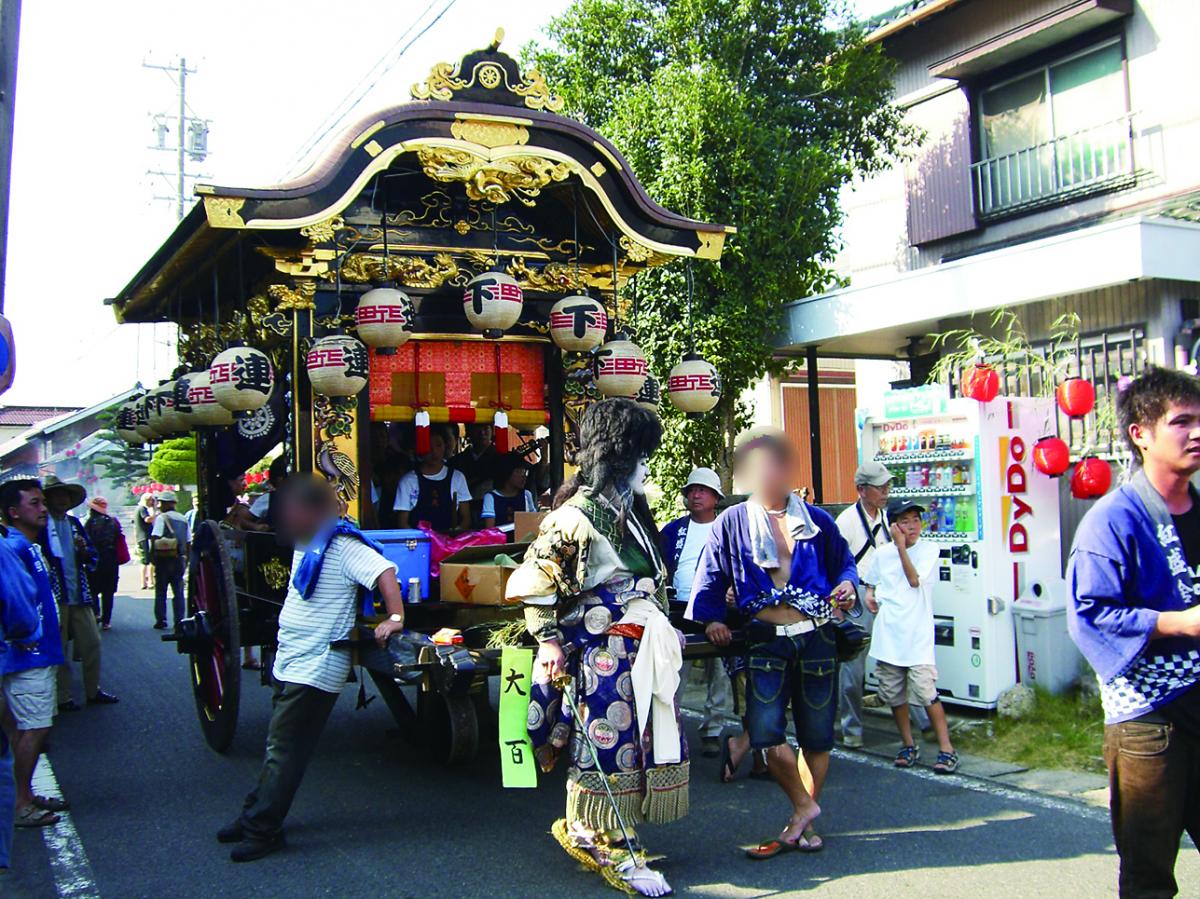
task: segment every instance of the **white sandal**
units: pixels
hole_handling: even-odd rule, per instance
[[[643,862],[634,857],[630,857],[616,866],[615,871],[623,883],[630,889],[640,895],[650,897],[658,897],[671,895],[673,890],[662,874],[650,868]]]

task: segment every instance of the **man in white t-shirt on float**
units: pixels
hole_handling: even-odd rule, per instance
[[[717,517],[717,505],[724,497],[719,476],[711,468],[699,467],[691,472],[682,490],[684,501],[688,514],[667,524],[661,531],[660,544],[676,599],[688,601],[703,549]],[[700,727],[704,757],[717,757],[720,753],[720,734],[722,730],[722,714],[730,709],[730,685],[720,658],[703,659],[703,667],[707,691],[703,718]],[[686,669],[681,677],[679,691],[681,697],[688,679]]]
[[[288,478],[274,496],[275,518],[279,533],[296,547],[286,598],[278,620],[278,647],[273,669],[274,697],[263,765],[256,785],[246,798],[240,816],[216,834],[221,843],[237,843],[230,854],[233,862],[251,862],[285,847],[283,824],[326,722],[351,672],[351,650],[331,645],[350,635],[355,625],[362,591],[378,590],[389,617],[376,626],[373,636],[381,647],[404,629],[404,607],[394,564],[382,556],[363,533],[338,514],[338,499],[325,479],[301,473]]]
[[[447,466],[445,462],[450,436],[444,425],[432,425],[430,436],[430,451],[420,457],[416,470],[406,473],[399,482],[394,508],[399,529],[414,528],[422,521],[428,522],[435,532],[446,533],[470,530],[470,505],[472,497],[466,478],[462,473]]]
[[[861,578],[878,548],[888,545],[891,541],[889,520],[886,512],[893,473],[880,463],[872,460],[862,463],[855,472],[855,485],[859,498],[857,502],[843,510],[836,518],[838,529],[849,545]],[[856,748],[863,746],[863,700],[866,654],[861,654],[855,659],[839,666],[839,700],[838,717],[841,725],[842,741],[845,746]],[[863,602],[868,585],[865,581],[859,587],[859,605],[865,611],[856,624],[871,632],[874,616]],[[923,731],[930,729],[930,722],[923,708],[914,705],[911,710],[914,723]]]

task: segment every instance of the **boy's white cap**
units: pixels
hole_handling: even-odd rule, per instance
[[[720,499],[724,499],[724,494],[722,490],[720,477],[713,469],[705,467],[697,467],[692,470],[681,492],[686,493],[691,486],[704,486],[714,491]]]

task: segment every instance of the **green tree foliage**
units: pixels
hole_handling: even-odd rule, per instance
[[[145,481],[147,477],[150,452],[141,446],[134,446],[126,443],[112,430],[116,416],[116,411],[107,411],[98,417],[103,427],[98,436],[112,442],[113,448],[96,453],[93,457],[94,470],[101,477],[111,481],[115,484],[130,487]]]
[[[195,435],[166,440],[156,448],[149,464],[149,475],[154,481],[166,484],[193,485],[197,484],[197,447]]]
[[[660,381],[691,345],[719,368],[726,392],[715,413],[691,422],[663,400],[664,446],[653,461],[653,472],[670,502],[692,464],[715,465],[728,483],[733,442],[750,415],[740,395],[764,374],[781,372],[787,365],[772,356],[771,339],[781,326],[783,303],[831,287],[836,279],[828,266],[837,247],[838,192],[855,178],[887,165],[911,138],[890,98],[889,63],[833,0],[577,0],[546,28],[549,45],[530,45],[523,53],[567,103],[564,113],[579,118],[615,142],[650,195],[665,207],[696,219],[735,225],[719,264],[695,263],[694,328],[687,327],[685,267],[679,263],[639,275],[634,292],[638,302],[630,322]]]

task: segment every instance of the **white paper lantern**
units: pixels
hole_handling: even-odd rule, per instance
[[[263,407],[269,400],[274,382],[274,374],[269,358],[257,349],[243,346],[230,348],[219,354],[213,361],[209,370],[211,387],[217,403],[235,414],[253,412]]]
[[[721,384],[719,374],[714,366],[698,354],[690,353],[685,355],[683,360],[671,369],[667,381],[667,393],[672,405],[690,415],[700,415],[713,409],[721,397]]]
[[[646,378],[641,388],[633,399],[642,407],[657,414],[660,410],[661,390],[659,381],[650,373]]]
[[[183,420],[177,413],[175,407],[175,382],[171,381],[161,386],[154,391],[156,395],[158,404],[158,430],[164,434],[175,434],[182,433],[185,429]]]
[[[359,339],[365,344],[385,354],[406,343],[412,335],[415,317],[415,311],[412,301],[404,292],[394,288],[376,288],[361,295],[355,310],[356,328]]]
[[[595,384],[600,393],[608,397],[635,397],[641,389],[649,373],[649,366],[641,349],[635,344],[618,334],[618,338],[604,344],[596,353],[596,371]]]
[[[144,441],[151,441],[157,439],[158,434],[150,424],[149,417],[149,402],[150,394],[146,394],[132,402],[135,415],[135,429],[141,436]]]
[[[314,392],[330,397],[344,397],[357,395],[367,385],[369,369],[369,358],[366,346],[355,338],[345,335],[335,335],[322,338],[313,343],[306,357],[307,373]]]
[[[549,323],[552,340],[560,348],[567,351],[586,352],[593,350],[603,342],[608,326],[608,315],[602,303],[585,295],[567,296],[555,303],[550,312]]]
[[[504,331],[516,324],[520,317],[523,306],[523,291],[515,279],[503,272],[489,271],[476,276],[468,282],[463,295],[464,310],[470,323],[487,338],[496,339],[502,336]]]
[[[144,442],[144,438],[136,429],[137,415],[132,403],[127,402],[118,409],[115,417],[113,429],[120,439],[132,445],[139,445]]]
[[[195,374],[189,373],[178,378],[173,384],[174,412],[177,421],[178,431],[183,432],[189,431],[195,423],[193,419],[191,405],[188,397],[190,380]]]
[[[191,410],[190,417],[194,426],[201,427],[213,427],[233,425],[233,414],[218,403],[211,385],[211,377],[209,371],[204,371],[187,375],[188,388],[187,400]]]

